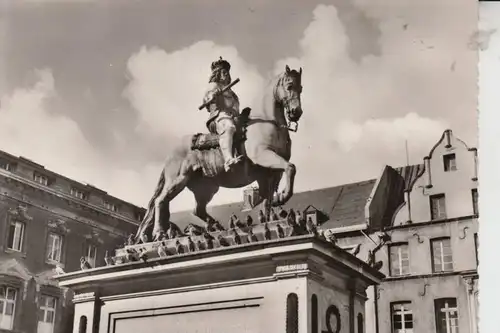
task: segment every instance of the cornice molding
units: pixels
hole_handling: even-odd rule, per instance
[[[76,216],[76,214],[69,212],[65,211],[68,215],[61,213],[47,207],[30,202],[28,203],[19,198],[13,197],[4,193],[0,193],[0,197],[6,197],[12,200],[17,202],[22,205],[28,205],[35,208],[45,211],[56,217],[64,219],[73,221],[77,223],[81,223],[106,232],[117,237],[127,237],[128,233],[122,231],[114,228],[105,224],[95,222],[92,220]],[[70,214],[73,215],[75,216],[70,216]]]
[[[41,191],[52,196],[68,201],[76,207],[86,210],[91,210],[111,217],[134,225],[134,226],[138,226],[138,222],[133,219],[128,217],[106,209],[83,200],[79,199],[68,194],[40,184],[4,170],[0,169],[0,175],[8,179],[16,182],[21,185],[27,186],[35,190]]]

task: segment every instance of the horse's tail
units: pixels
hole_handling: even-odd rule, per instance
[[[148,227],[150,227],[153,222],[154,215],[155,211],[154,206],[155,200],[160,194],[165,184],[165,173],[163,169],[162,171],[156,187],[155,191],[148,204],[146,213],[140,225],[136,234],[136,242],[138,242],[142,233],[145,232]]]

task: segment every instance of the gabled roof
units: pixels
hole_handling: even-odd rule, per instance
[[[405,182],[405,186],[404,190],[411,190],[413,187],[418,178],[420,178],[423,174],[425,170],[425,168],[424,164],[419,164],[415,165],[411,165],[402,167],[394,168],[403,178]]]
[[[360,182],[332,187],[296,193],[282,209],[288,210],[291,209],[304,211],[308,206],[312,206],[330,218],[322,224],[322,228],[334,228],[350,226],[365,223],[365,216],[364,214],[365,206],[375,184],[375,180],[369,180]],[[240,219],[244,220],[250,214],[256,223],[257,215],[260,208],[256,207],[250,211],[242,211],[243,207],[243,202],[236,202],[234,203],[208,207],[208,212],[225,226],[229,225],[229,217],[233,214],[237,215]],[[175,223],[182,229],[190,223],[201,225],[201,221],[192,215],[191,211],[181,211],[183,212],[172,213],[171,221]]]

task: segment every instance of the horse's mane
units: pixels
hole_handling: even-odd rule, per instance
[[[299,79],[299,84],[301,76],[300,73],[296,70],[295,69],[291,69],[288,73],[286,71],[282,71],[282,72],[276,75],[275,75],[269,79],[267,85],[266,84],[266,89],[270,88],[274,89],[283,84],[284,79],[288,76],[294,77]]]

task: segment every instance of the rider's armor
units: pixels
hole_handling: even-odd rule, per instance
[[[239,115],[239,101],[238,96],[230,89],[220,93],[226,84],[213,80],[209,85],[203,101],[205,103],[212,100],[207,108],[210,114],[207,122],[207,126],[210,132],[219,134],[219,143],[225,163],[225,169],[227,170],[241,159],[241,156],[235,157],[233,154],[233,138],[236,131],[236,119]],[[222,59],[212,63],[212,73],[225,68],[229,72],[230,66],[228,62]]]

